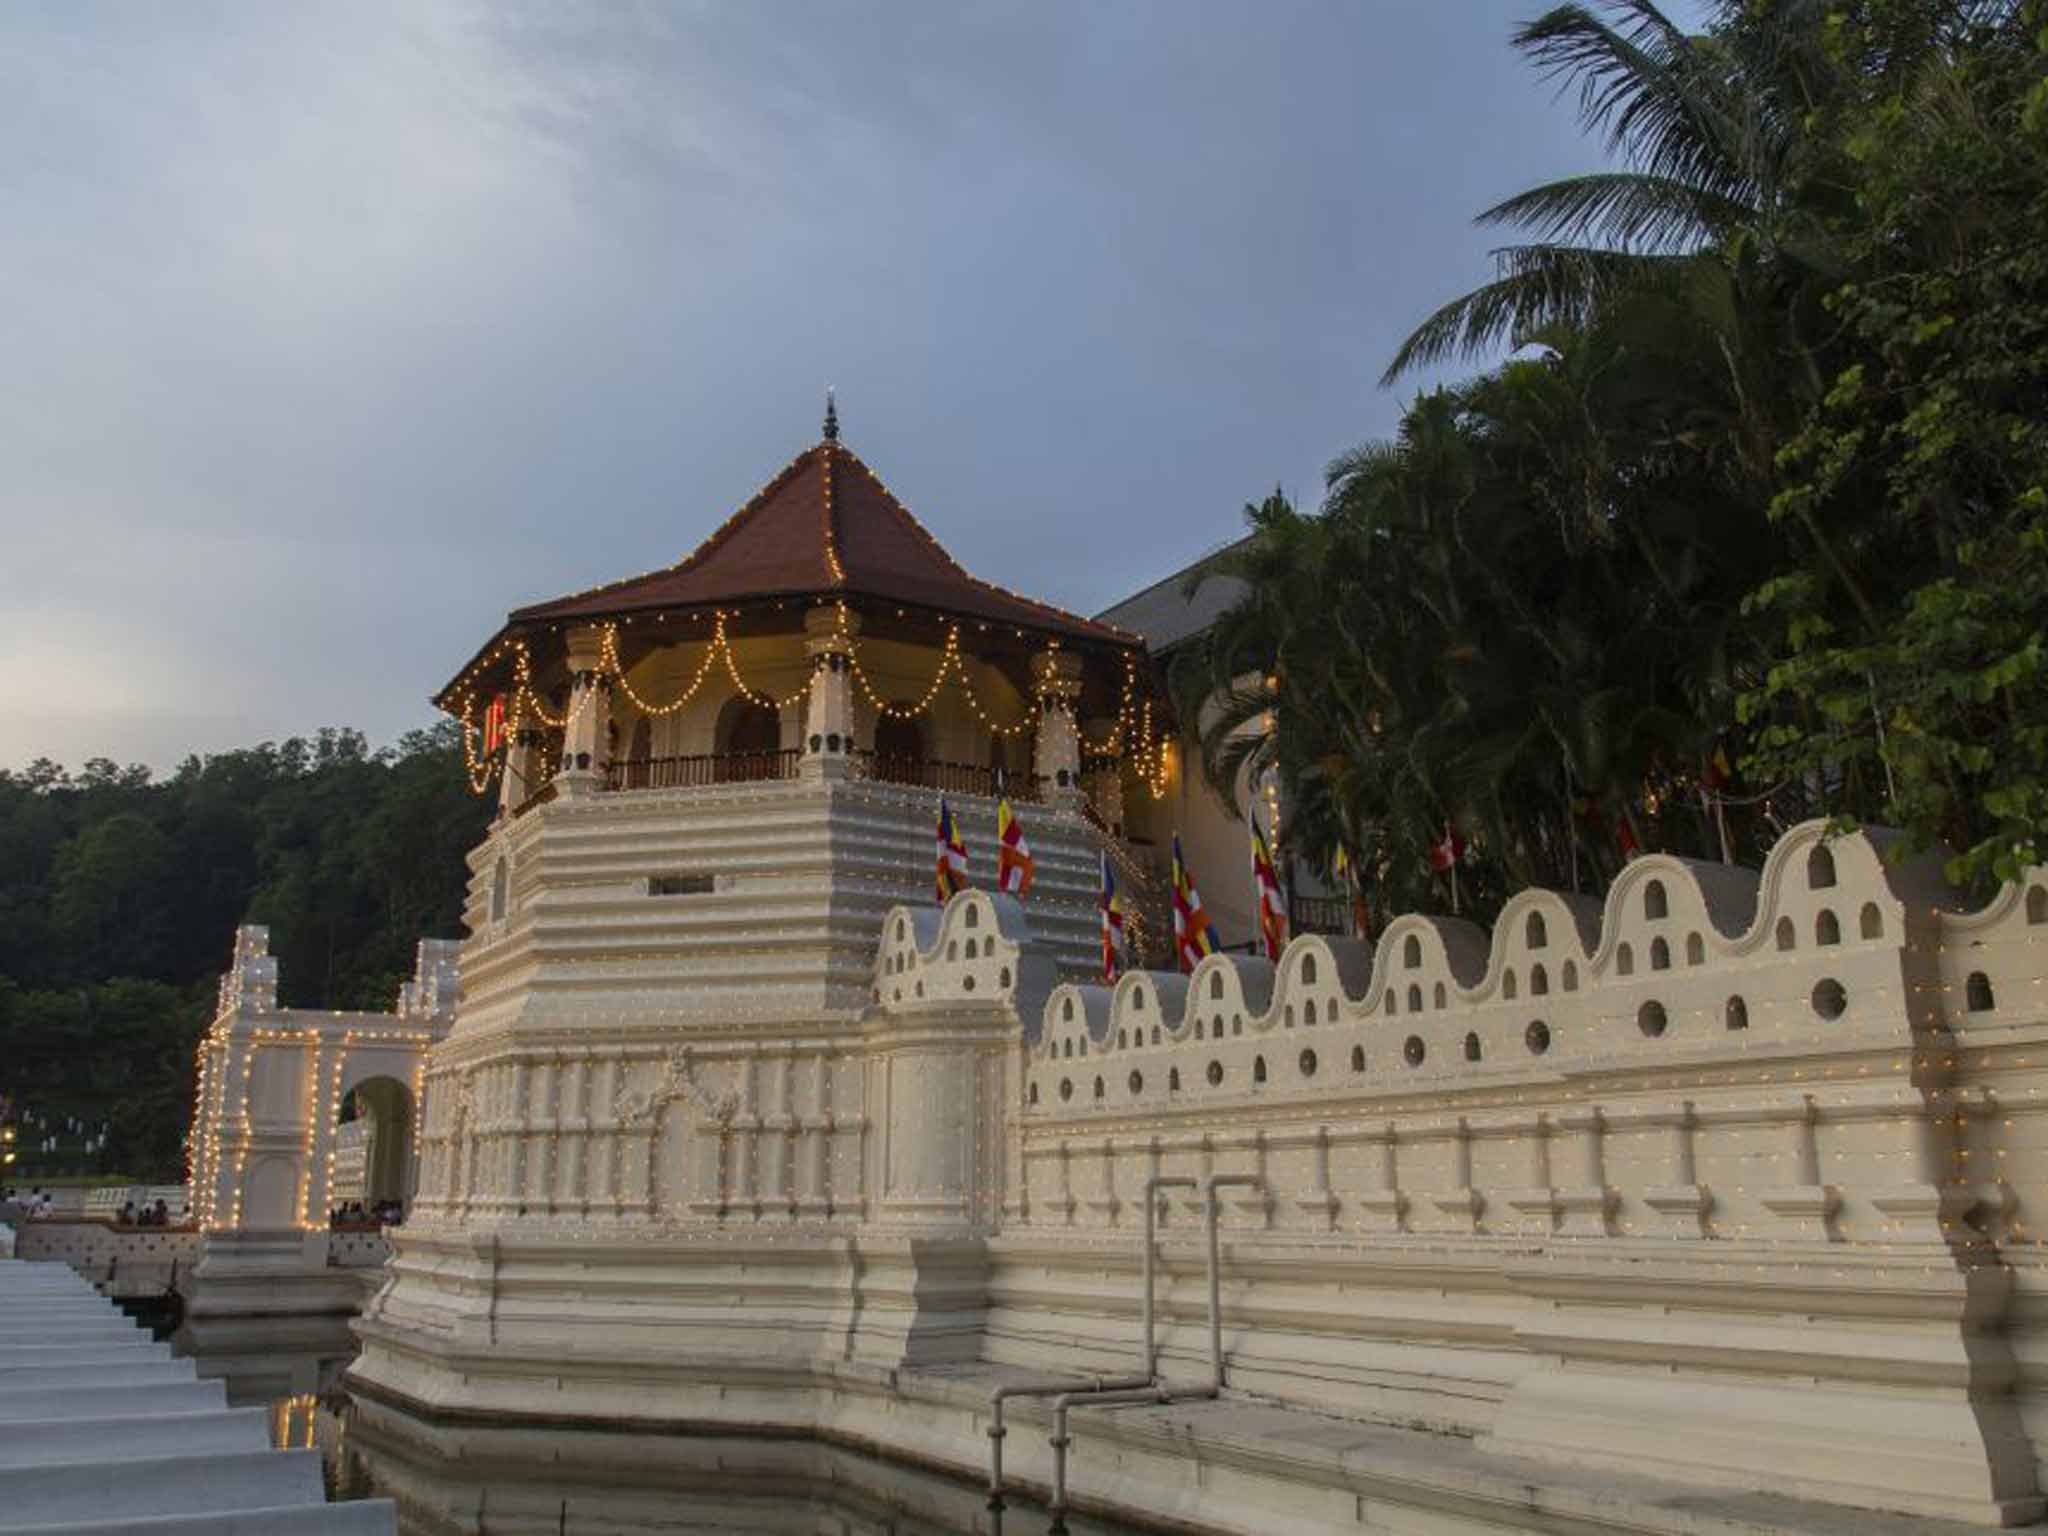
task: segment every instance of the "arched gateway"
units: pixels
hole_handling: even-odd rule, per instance
[[[199,1049],[197,1090],[189,1145],[193,1214],[201,1229],[199,1262],[181,1284],[189,1323],[201,1333],[209,1323],[272,1314],[306,1315],[354,1310],[361,1288],[354,1270],[380,1262],[384,1244],[372,1234],[335,1231],[334,1210],[373,1182],[379,1198],[409,1207],[417,1175],[416,1106],[429,1047],[449,1030],[455,1012],[457,943],[421,940],[414,979],[403,985],[392,1014],[278,1008],[276,960],[268,953],[268,929],[249,925],[237,931],[233,966],[222,978],[216,1017]]]

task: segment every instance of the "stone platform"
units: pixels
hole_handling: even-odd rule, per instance
[[[271,1450],[263,1409],[229,1409],[221,1382],[200,1382],[191,1360],[175,1358],[64,1265],[0,1261],[0,1532],[111,1536],[188,1532],[233,1535],[393,1536],[396,1512],[389,1501],[326,1505],[318,1452]]]

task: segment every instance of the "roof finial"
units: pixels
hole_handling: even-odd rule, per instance
[[[826,408],[823,429],[824,440],[828,442],[837,442],[839,434],[839,429],[834,392],[828,385]]]

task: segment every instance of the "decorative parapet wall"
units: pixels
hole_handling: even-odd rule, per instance
[[[1020,983],[1035,954],[1028,930],[973,941],[989,898],[966,894],[935,915],[891,914],[875,973],[879,1003],[965,1024],[999,998],[1015,1007],[988,1353],[1048,1365],[1047,1338],[1086,1348],[1128,1299],[1103,1284],[1103,1252],[1140,1231],[1148,1176],[1257,1175],[1228,1207],[1225,1305],[1241,1382],[1278,1395],[1479,1434],[1496,1450],[2004,1524],[2041,1513],[2037,1462],[2048,1439],[2031,1297],[2039,1288],[2028,1219],[2048,1201],[2048,1142],[2038,1118],[2048,1024],[2048,889],[2041,870],[1980,913],[1960,913],[1933,863],[1887,861],[1882,833],[1828,839],[1817,822],[1788,832],[1759,873],[1653,855],[1631,862],[1601,904],[1535,891],[1511,900],[1490,934],[1460,920],[1402,917],[1371,946],[1304,936],[1277,963],[1214,955],[1189,975],[1133,973],[1112,986],[1057,985],[1040,1008]]]

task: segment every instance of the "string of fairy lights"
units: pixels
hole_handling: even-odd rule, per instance
[[[879,718],[911,720],[932,714],[949,681],[979,726],[999,741],[1023,739],[1039,729],[1039,711],[1005,724],[977,694],[961,643],[962,625],[948,623],[937,668],[914,703],[894,702],[883,694],[863,661],[846,604],[840,603],[832,645],[845,658],[855,686]],[[743,673],[724,609],[713,613],[713,632],[687,681],[667,700],[654,699],[634,686],[620,651],[620,624],[609,621],[600,631],[596,673],[623,695],[641,716],[652,719],[674,715],[695,700],[720,664],[739,697],[778,714],[808,696],[809,682],[782,696],[754,684]],[[1077,747],[1084,756],[1124,756],[1154,800],[1164,799],[1171,776],[1170,736],[1155,727],[1153,699],[1139,696],[1136,657],[1126,654],[1117,712],[1105,737],[1095,742],[1076,726]],[[514,685],[505,698],[503,733],[508,740],[534,727],[566,732],[589,704],[593,689],[576,688],[565,708],[552,712],[533,684],[533,656],[523,636],[507,636],[469,669],[474,676],[510,654]],[[465,769],[472,793],[485,794],[503,764],[478,717],[480,694],[471,685],[453,710],[461,724]]]

